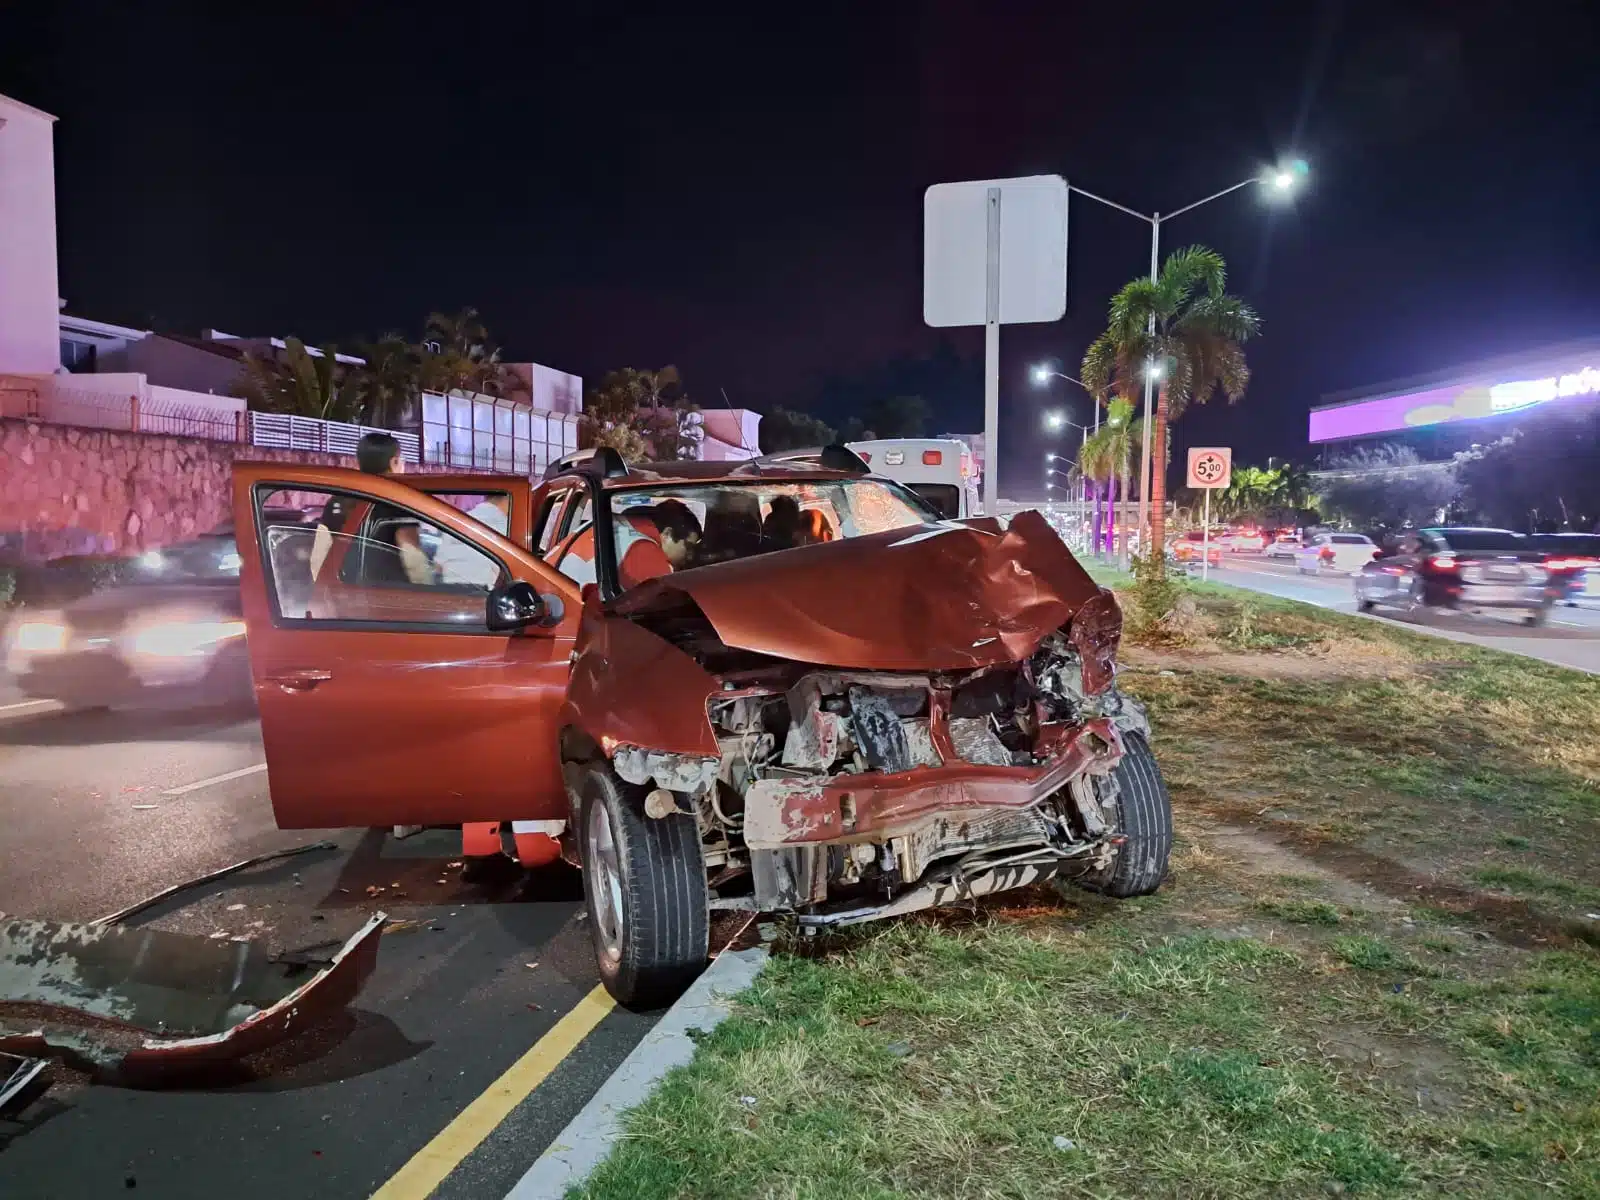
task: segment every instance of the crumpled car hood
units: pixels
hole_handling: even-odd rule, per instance
[[[1022,660],[1100,590],[1039,513],[1022,511],[1003,534],[954,522],[911,527],[696,568],[655,579],[624,594],[607,606],[619,616],[641,616],[682,607],[682,596],[691,598],[726,646],[796,661],[857,670],[963,670]]]

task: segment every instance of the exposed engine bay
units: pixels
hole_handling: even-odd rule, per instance
[[[1072,625],[1047,636],[1026,660],[963,671],[911,673],[851,671],[789,663],[725,671],[707,709],[720,757],[697,758],[626,746],[612,747],[612,767],[624,782],[650,788],[645,811],[652,817],[691,812],[698,823],[714,907],[797,912],[802,925],[843,925],[942,904],[1063,874],[1089,878],[1109,870],[1120,847],[1114,770],[1122,756],[1124,735],[1150,733],[1143,708],[1115,688],[1113,663],[1121,619],[1107,596],[1106,611],[1091,603]]]

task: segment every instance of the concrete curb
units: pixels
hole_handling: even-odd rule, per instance
[[[619,1137],[621,1114],[645,1101],[668,1071],[691,1060],[696,1042],[688,1035],[691,1028],[708,1033],[730,1014],[729,999],[751,986],[769,958],[766,950],[724,951],[657,1023],[506,1196],[506,1200],[560,1200],[572,1186],[580,1184],[609,1153]]]

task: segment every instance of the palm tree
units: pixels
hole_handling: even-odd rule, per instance
[[[638,448],[641,456],[658,461],[695,458],[704,432],[697,411],[684,392],[678,368],[669,365],[656,370],[622,369],[608,372],[587,395],[580,421],[580,440],[585,446],[613,444],[619,437],[627,443],[616,447],[621,451]],[[630,439],[615,431],[629,429],[636,437]]]
[[[454,314],[432,313],[426,319],[422,346],[427,353],[423,357],[422,379],[425,390],[439,393],[482,394],[499,397],[509,396],[523,387],[521,379],[502,362],[500,349],[492,343],[476,309],[466,307]]]
[[[1111,300],[1107,330],[1088,348],[1081,367],[1081,379],[1098,399],[1113,391],[1130,396],[1141,385],[1141,371],[1158,371],[1158,394],[1151,440],[1152,475],[1150,493],[1152,547],[1164,545],[1168,426],[1192,403],[1203,403],[1218,389],[1233,403],[1243,396],[1250,374],[1242,344],[1259,331],[1259,317],[1249,305],[1225,292],[1226,268],[1221,256],[1206,247],[1192,246],[1170,254],[1156,280],[1138,279],[1126,284]],[[1158,573],[1164,560],[1158,555],[1154,560]]]
[[[1214,499],[1219,515],[1243,518],[1253,518],[1259,522],[1266,520],[1268,513],[1282,503],[1282,477],[1277,469],[1238,466],[1233,471],[1229,487]]]
[[[347,386],[352,392],[362,423],[390,429],[404,429],[420,421],[417,405],[422,387],[422,363],[418,348],[413,346],[399,333],[391,332],[360,350],[366,364],[350,373]]]
[[[1129,553],[1130,525],[1128,517],[1128,507],[1132,492],[1130,483],[1139,448],[1142,444],[1142,422],[1133,419],[1134,406],[1130,400],[1114,396],[1109,403],[1107,419],[1090,438],[1088,444],[1094,448],[1087,457],[1098,464],[1103,464],[1120,495],[1120,511],[1113,516],[1114,528],[1120,530],[1120,538],[1114,548],[1120,560],[1126,561]]]
[[[246,399],[250,408],[256,411],[304,416],[337,421],[349,421],[358,416],[354,395],[345,385],[345,370],[338,361],[336,348],[330,344],[311,351],[300,338],[288,337],[281,354],[261,357],[247,351],[243,361],[243,374],[235,386],[235,394]]]
[[[1098,432],[1081,445],[1078,462],[1080,474],[1092,484],[1095,503],[1091,529],[1093,551],[1096,557],[1101,557],[1103,550],[1101,504],[1102,495],[1107,485],[1117,476],[1117,466],[1110,441]],[[1102,426],[1102,432],[1108,427]]]

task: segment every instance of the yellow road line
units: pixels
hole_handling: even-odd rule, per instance
[[[449,1124],[373,1194],[372,1200],[425,1200],[446,1177],[570,1054],[616,1005],[603,986],[596,986]]]

